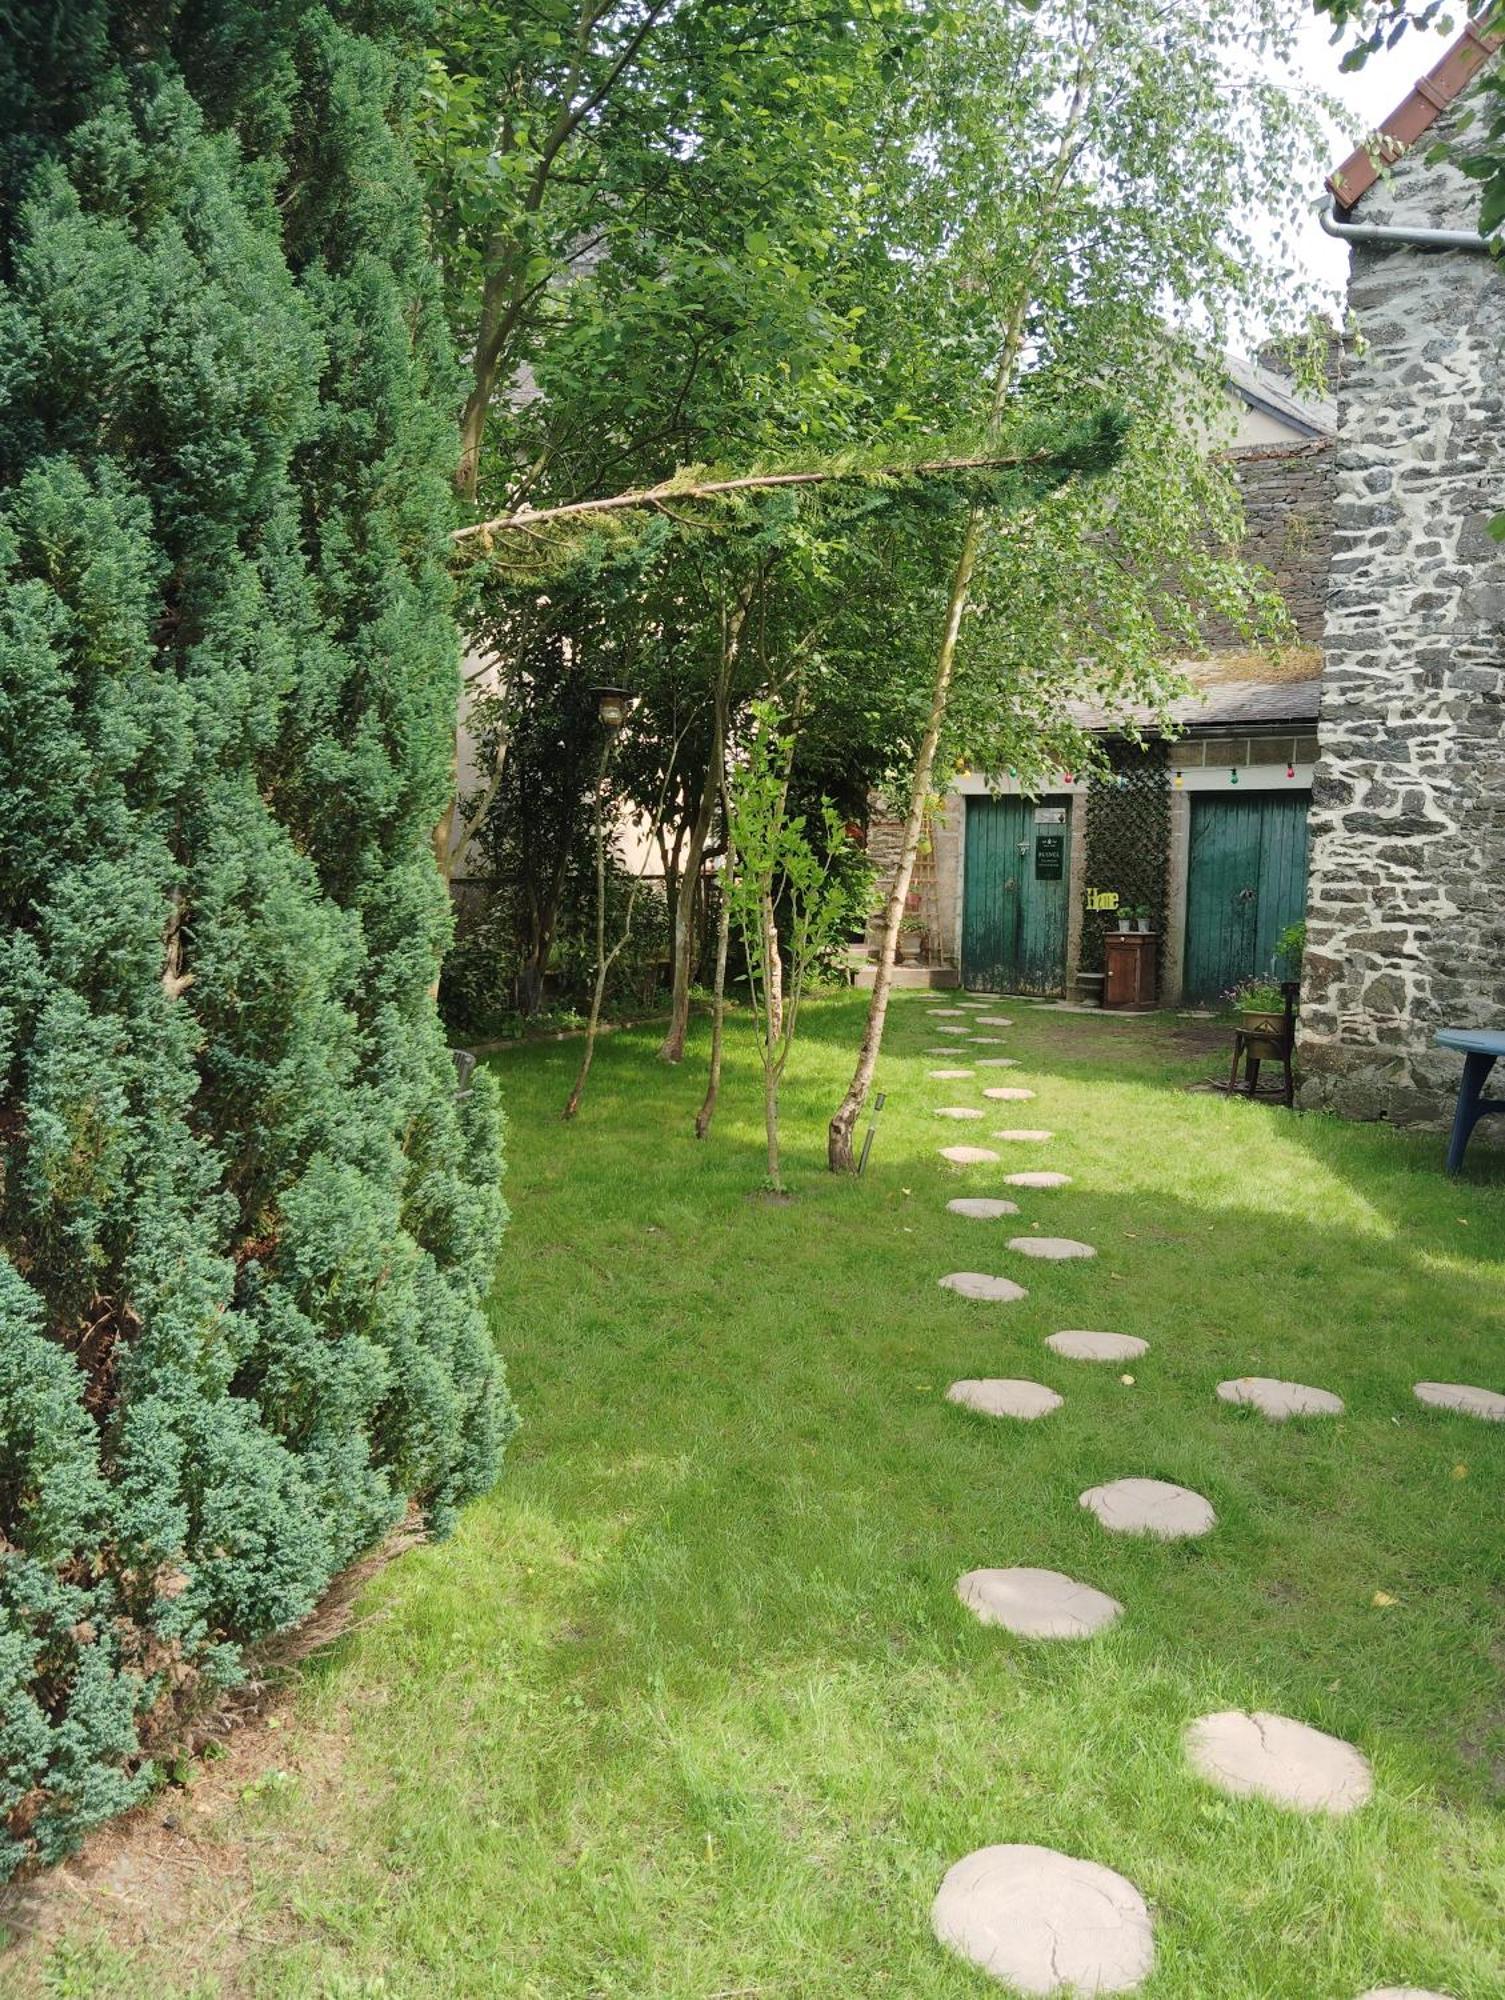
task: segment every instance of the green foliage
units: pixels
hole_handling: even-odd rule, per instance
[[[1304,919],[1286,926],[1277,937],[1274,952],[1274,962],[1285,978],[1298,978],[1306,946],[1307,925]]]
[[[1279,982],[1271,978],[1260,976],[1253,976],[1230,988],[1222,997],[1226,1007],[1235,1012],[1281,1014],[1284,1010],[1284,999]]]
[[[438,1532],[493,1475],[512,1417],[481,1308],[502,1221],[497,1093],[483,1078],[461,1105],[430,993],[449,922],[428,839],[445,801],[457,673],[445,564],[444,397],[453,381],[402,137],[410,9],[219,1],[147,12],[99,0],[62,11],[40,0],[9,9],[7,61],[26,86],[6,98],[0,145],[0,617],[7,668],[0,708],[0,1127],[6,1140],[0,1228],[0,1867],[58,1855],[153,1781],[140,1744],[201,1692],[237,1677],[244,1647],[309,1612],[331,1577],[417,1503]]]
[[[749,744],[729,775],[730,915],[743,941],[763,1072],[769,1186],[779,1191],[778,1091],[796,1039],[801,1005],[813,970],[868,910],[873,879],[866,863],[853,863],[853,846],[831,801],[821,800],[817,828],[789,810],[790,778],[796,743],[774,703],[756,702],[751,706]]]

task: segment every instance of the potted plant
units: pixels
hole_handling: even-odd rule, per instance
[[[1285,1053],[1285,997],[1280,983],[1271,978],[1254,977],[1241,982],[1224,996],[1238,1015],[1239,1027],[1248,1039],[1247,1054],[1255,1060],[1283,1060]]]
[[[914,940],[915,948],[912,963],[923,963],[925,926],[921,917],[911,912],[907,914],[900,920],[899,935],[896,941],[895,963],[904,963],[904,946],[906,938]]]
[[[1142,933],[1148,933],[1151,925],[1151,906],[1147,903],[1134,906],[1130,913],[1134,920],[1136,929]]]
[[[1117,928],[1120,933],[1127,933],[1133,929],[1134,917],[1134,905],[1124,904],[1117,909]]]
[[[1274,959],[1283,979],[1299,983],[1306,939],[1306,924],[1304,920],[1293,923],[1285,928],[1276,940]]]

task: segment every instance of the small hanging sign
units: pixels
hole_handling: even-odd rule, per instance
[[[1064,871],[1064,834],[1043,833],[1037,835],[1035,841],[1035,876],[1037,880],[1060,880]]]
[[[1067,807],[1060,805],[1040,805],[1035,808],[1034,821],[1037,826],[1064,826],[1067,819]]]

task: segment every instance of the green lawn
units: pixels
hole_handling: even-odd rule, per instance
[[[506,2000],[959,2000],[1000,1990],[933,1944],[928,1906],[949,1863],[991,1841],[1041,1842],[1126,1872],[1153,1906],[1159,1954],[1149,2000],[1351,2000],[1368,1985],[1427,1985],[1464,2000],[1505,1996],[1505,1590],[1501,1497],[1505,1428],[1422,1411],[1410,1393],[1418,1377],[1505,1386],[1505,1162],[1479,1148],[1467,1183],[1443,1181],[1438,1137],[1414,1139],[1182,1092],[1222,1062],[1202,1030],[1008,1007],[1019,1068],[937,1085],[920,995],[896,1001],[882,1073],[890,1098],[868,1176],[838,1183],[821,1171],[824,1121],[847,1074],[862,1007],[856,998],[812,1006],[787,1093],[788,1206],[765,1202],[755,1065],[739,1028],[718,1128],[704,1146],[689,1131],[702,1086],[703,1034],[681,1072],[660,1069],[648,1030],[603,1040],[579,1125],[557,1122],[579,1049],[555,1043],[494,1058],[511,1110],[510,1231],[495,1318],[525,1422],[499,1487],[450,1541],[402,1561],[369,1590],[369,1621],[312,1675],[249,1779],[229,1787],[207,1771],[180,1860],[101,1923],[97,1893],[10,1962],[18,1993],[502,1997]],[[1310,1820],[1208,1790],[1183,1767],[1179,1732],[1200,1713],[1266,1707],[1336,1732],[1373,1758],[1376,1798],[1347,1821]],[[1118,1626],[1087,1644],[1031,1644],[979,1626],[952,1594],[961,1571],[1016,1562],[1063,1569],[1124,1601]],[[1220,1524],[1206,1541],[1169,1546],[1108,1537],[1076,1503],[1084,1487],[1133,1472],[1180,1481],[1214,1501]],[[1021,1196],[1020,1224],[973,1223],[946,1213],[948,1194],[992,1191],[1005,1168],[949,1169],[936,1148],[1035,1122],[1058,1135],[1007,1164],[1063,1167],[1071,1187]],[[1222,1377],[1277,1374],[1339,1391],[1345,1417],[1276,1427],[1214,1399]],[[1062,1390],[1066,1407],[1033,1426],[990,1421],[945,1404],[953,1378],[1025,1374]],[[1147,1336],[1133,1381],[1049,1355],[1043,1336],[1071,1326]],[[1022,1224],[1098,1245],[1093,1263],[1024,1265],[1001,1246]],[[936,1288],[945,1271],[1009,1270],[1031,1288],[1021,1305],[970,1304]],[[1027,1083],[1038,1099],[966,1128],[930,1116],[993,1081]]]

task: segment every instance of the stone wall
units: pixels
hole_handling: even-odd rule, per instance
[[[1505,1027],[1505,548],[1488,537],[1487,521],[1505,502],[1505,268],[1482,254],[1354,247],[1349,300],[1365,345],[1346,365],[1341,391],[1334,543],[1324,639],[1324,677],[1301,1035],[1302,1102],[1357,1116],[1435,1122],[1448,1112],[1460,1062],[1432,1047],[1439,1025]],[[1426,166],[1423,147],[1361,201],[1355,220],[1470,228],[1479,191],[1446,165]]]
[[[964,799],[951,793],[930,819],[912,880],[910,896],[918,902],[914,912],[926,929],[926,963],[935,966],[959,966],[958,920]],[[902,847],[903,821],[875,810],[868,829],[867,854],[877,876],[878,906],[868,925],[868,944],[875,950],[882,934],[882,907],[896,871]],[[906,962],[915,959],[915,945],[905,940],[903,954]]]
[[[1244,508],[1245,532],[1241,547],[1242,558],[1267,570],[1291,612],[1299,639],[1310,645],[1321,640],[1331,543],[1334,488],[1334,444],[1328,437],[1309,441],[1236,448],[1229,452]],[[1226,625],[1215,623],[1208,628],[1209,650],[1247,646],[1247,641]]]

